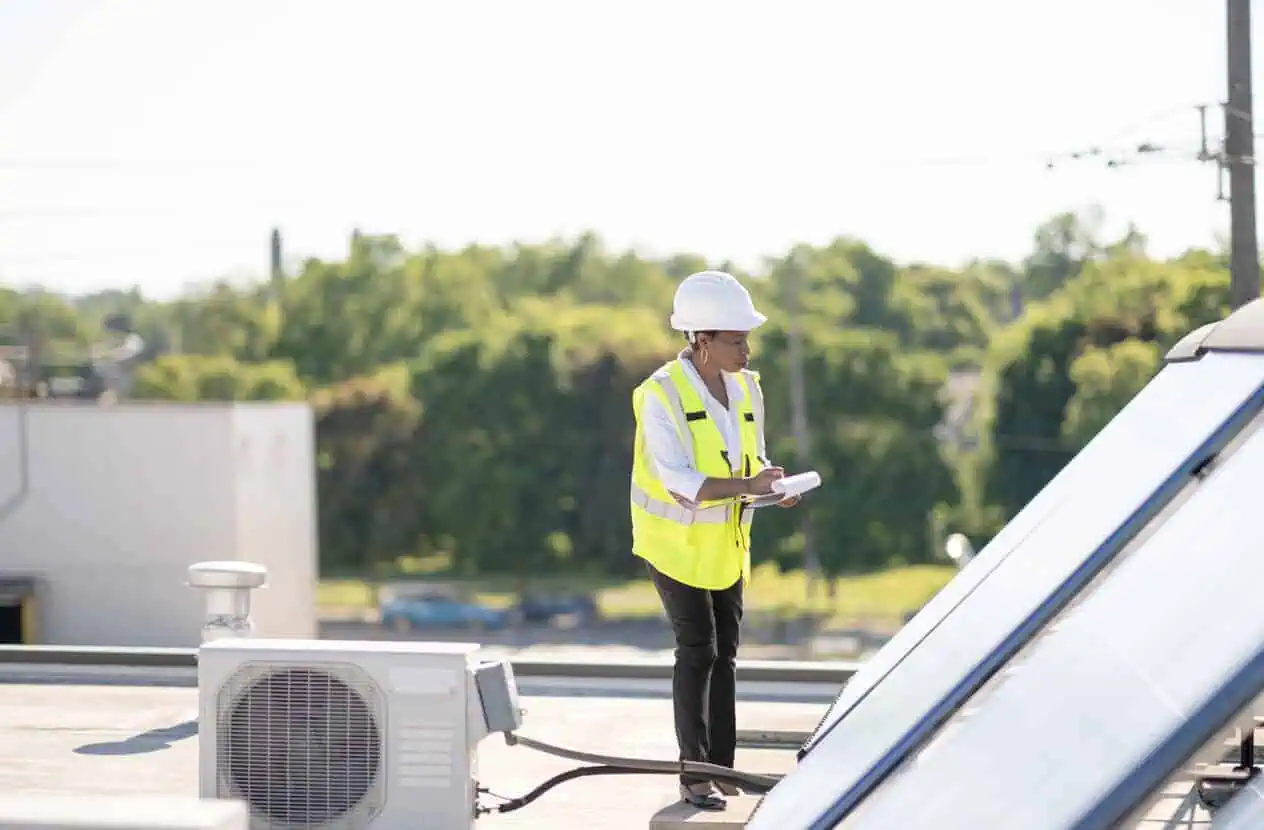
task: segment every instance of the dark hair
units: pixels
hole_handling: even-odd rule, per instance
[[[704,331],[687,332],[683,332],[683,335],[687,343],[690,342],[690,338],[691,334],[696,336],[697,335],[704,334],[713,339],[718,335],[718,330],[702,330]]]

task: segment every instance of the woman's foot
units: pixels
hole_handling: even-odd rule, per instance
[[[727,803],[725,798],[716,791],[712,782],[702,782],[688,785],[681,783],[680,788],[682,800],[698,809],[718,811],[726,809]]]
[[[721,794],[728,796],[738,796],[742,794],[742,792],[738,786],[730,783],[719,781],[715,781],[714,784]]]

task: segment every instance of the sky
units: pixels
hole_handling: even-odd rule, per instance
[[[1229,226],[1214,164],[1198,163],[1199,104],[1208,104],[1213,141],[1221,134],[1225,30],[1224,0],[967,0],[716,2],[712,0],[482,0],[0,0],[0,283],[81,292],[137,285],[153,296],[170,297],[192,283],[259,278],[266,272],[269,230],[281,229],[288,268],[309,256],[340,257],[352,230],[398,234],[408,245],[529,242],[596,231],[611,249],[634,247],[651,255],[690,252],[751,267],[801,241],[819,245],[841,235],[858,237],[895,260],[958,264],[972,257],[1022,258],[1038,223],[1061,211],[1101,205],[1114,233],[1133,221],[1161,256],[1216,242]],[[1119,167],[1068,155],[1097,146],[1123,151],[1143,141],[1178,148]]]

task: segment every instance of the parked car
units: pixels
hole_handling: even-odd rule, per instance
[[[385,602],[380,607],[380,622],[386,627],[402,632],[423,628],[450,627],[466,627],[482,630],[502,629],[511,624],[515,616],[512,611],[492,608],[440,595],[400,596]]]
[[[595,622],[599,617],[599,609],[594,598],[587,595],[555,595],[551,596],[537,595],[527,595],[520,600],[517,609],[523,621],[538,623],[548,623],[563,617],[573,617],[581,624]]]

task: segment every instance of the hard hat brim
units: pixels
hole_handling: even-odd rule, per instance
[[[715,330],[720,331],[739,331],[746,332],[754,330],[767,322],[767,316],[757,311],[752,310],[740,320],[728,319],[720,321],[708,320],[693,320],[687,319],[675,313],[671,315],[670,324],[674,331],[688,332],[707,331]]]

